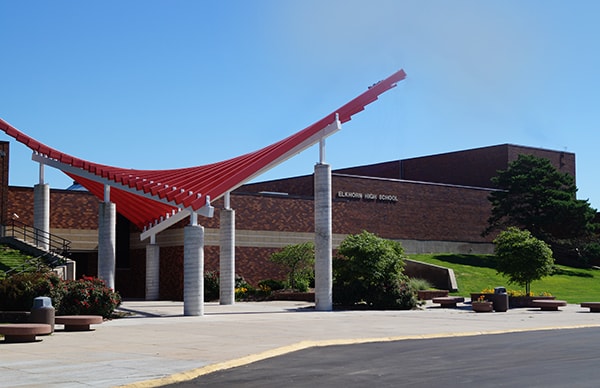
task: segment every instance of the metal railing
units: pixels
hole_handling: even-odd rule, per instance
[[[43,264],[46,263],[44,256],[49,255],[47,253],[40,256],[30,258],[24,261],[23,263],[4,272],[0,272],[0,278],[7,278],[13,275],[17,275],[25,272],[29,272],[33,270],[38,271],[47,266],[53,267],[49,264]],[[61,265],[60,260],[54,256],[54,261],[56,265]]]
[[[17,220],[12,219],[5,225],[4,232],[4,236],[18,239],[31,244],[54,255],[58,255],[66,257],[70,254],[71,245],[71,241],[34,227],[28,225]]]

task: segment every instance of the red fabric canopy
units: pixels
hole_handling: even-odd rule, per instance
[[[328,125],[334,122],[337,114],[341,123],[349,121],[353,115],[363,110],[365,106],[377,99],[379,95],[392,88],[406,76],[402,69],[374,85],[365,92],[325,117],[306,128],[280,141],[256,151],[227,160],[202,166],[167,170],[140,170],[115,167],[90,162],[64,153],[49,147],[21,132],[0,118],[0,129],[38,154],[72,167],[68,172],[63,170],[68,175],[101,199],[104,197],[104,183],[111,185],[110,197],[117,207],[117,211],[141,228],[152,225],[162,217],[185,208],[196,211],[207,203],[207,198],[214,200],[251,179],[257,174],[273,166],[298,152],[298,146],[309,146],[319,141],[319,133]],[[76,174],[79,168],[86,177]],[[99,180],[89,179],[90,175],[97,176]]]

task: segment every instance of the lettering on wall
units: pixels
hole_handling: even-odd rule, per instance
[[[390,194],[372,193],[367,193],[348,191],[338,191],[336,194],[336,198],[342,198],[346,199],[367,201],[386,202],[398,202],[397,195]]]

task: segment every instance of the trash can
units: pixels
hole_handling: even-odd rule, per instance
[[[52,327],[50,333],[54,333],[55,314],[55,310],[49,297],[36,297],[34,299],[32,309],[31,308],[30,321],[32,323],[39,323],[48,324]]]
[[[493,307],[495,312],[507,312],[509,303],[508,296],[505,287],[494,287]]]

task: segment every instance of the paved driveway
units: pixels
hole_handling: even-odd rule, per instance
[[[199,387],[203,386],[250,387],[262,388],[266,386],[293,387],[422,387],[596,387],[600,384],[600,344],[596,341],[600,336],[600,328],[559,330],[473,336],[468,337],[412,340],[311,348],[232,369],[201,376],[189,382],[172,385],[169,387]]]

